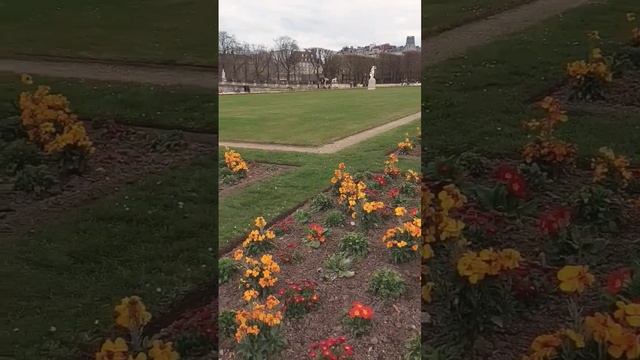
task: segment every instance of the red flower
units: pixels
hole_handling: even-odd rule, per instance
[[[398,188],[397,187],[393,187],[395,188],[390,189],[388,193],[388,194],[391,198],[395,198],[398,197],[400,192]]]
[[[609,274],[607,278],[607,290],[611,295],[615,295],[619,293],[630,280],[631,278],[631,269],[627,268],[621,268]]]
[[[386,185],[386,181],[384,177],[380,175],[376,175],[375,177],[374,175],[374,180],[377,184],[381,186],[385,186]]]
[[[509,193],[518,198],[523,199],[526,197],[526,184],[524,180],[521,176],[517,175],[514,179],[507,183],[507,188],[509,192]]]
[[[348,312],[348,316],[353,319],[354,318],[361,318],[366,320],[370,320],[374,317],[373,316],[374,313],[372,308],[361,303],[357,302],[353,302],[352,306]]]
[[[517,170],[513,167],[509,165],[505,164],[502,164],[496,169],[495,176],[498,180],[505,183],[509,183],[510,182],[519,175]]]
[[[541,233],[545,235],[556,235],[560,230],[569,226],[571,218],[571,212],[568,208],[562,207],[557,207],[546,212],[541,215],[538,222],[538,227]]]

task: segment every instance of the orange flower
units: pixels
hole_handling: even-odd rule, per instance
[[[373,316],[374,313],[372,308],[363,304],[359,302],[353,302],[351,309],[348,312],[348,316],[353,319],[356,318],[361,318],[365,320],[370,320],[374,317]]]

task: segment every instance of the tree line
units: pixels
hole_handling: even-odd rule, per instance
[[[383,53],[373,56],[353,54],[341,54],[332,50],[320,48],[300,48],[296,40],[286,36],[276,38],[271,49],[264,46],[240,42],[232,35],[225,31],[220,31],[218,44],[220,76],[224,68],[226,80],[232,82],[261,83],[308,84],[324,84],[334,79],[340,83],[366,84],[372,66],[376,66],[375,77],[378,83],[395,83],[420,81],[421,69],[421,53],[414,51],[401,54]]]

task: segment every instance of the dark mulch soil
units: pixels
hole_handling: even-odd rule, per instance
[[[558,330],[571,324],[567,308],[567,296],[552,290],[551,293],[530,297],[527,304],[522,303],[516,317],[507,320],[502,328],[490,333],[486,333],[476,344],[476,348],[463,358],[467,360],[508,360],[519,359],[525,353],[536,336]],[[594,235],[607,240],[609,244],[601,254],[581,265],[589,265],[590,272],[596,276],[597,284],[580,297],[579,305],[583,307],[583,316],[600,310],[606,305],[602,293],[606,276],[610,271],[623,266],[629,266],[640,249],[640,224],[637,220],[640,216],[640,211],[636,208],[625,205],[623,225],[618,233],[599,233]],[[514,248],[518,250],[526,262],[542,268],[544,273],[555,279],[555,274],[563,264],[546,261],[537,225],[537,217],[522,217],[518,220],[505,217],[497,228],[497,233],[487,240],[479,241],[467,236],[474,250],[492,247],[495,249]],[[567,202],[571,195],[583,186],[592,184],[591,171],[576,169],[571,173],[537,189],[531,189],[530,195],[539,213],[546,208],[561,205]],[[423,339],[432,339],[449,331],[445,325],[451,299],[437,298],[437,288],[434,288],[434,302],[428,305],[427,309],[429,322],[423,325]],[[437,268],[439,272],[450,273],[455,270],[455,262],[444,257],[438,258],[438,248],[435,248],[435,258],[429,261],[430,267]],[[496,184],[489,173],[485,176],[465,178],[464,183],[471,185],[476,184],[491,185]],[[490,170],[503,162],[517,167],[517,162],[498,160],[491,162]],[[473,200],[468,191],[465,193],[473,207]],[[424,340],[429,344],[434,344],[429,340]]]
[[[389,253],[382,242],[382,235],[386,229],[396,224],[396,219],[390,218],[366,233],[369,240],[369,253],[367,257],[355,261],[353,269],[355,273],[355,277],[338,279],[333,281],[323,280],[324,264],[330,255],[338,252],[339,241],[347,232],[360,231],[356,226],[351,225],[349,219],[343,226],[332,228],[327,240],[319,249],[312,249],[301,244],[301,240],[306,236],[307,225],[295,225],[293,231],[277,239],[277,248],[272,253],[291,252],[286,245],[295,244],[300,259],[292,263],[284,263],[276,256],[282,270],[279,276],[279,283],[284,284],[287,280],[296,281],[307,279],[316,281],[321,299],[319,308],[298,320],[284,320],[282,327],[283,334],[288,344],[281,354],[281,358],[304,359],[311,344],[328,337],[346,335],[349,344],[353,345],[357,359],[401,359],[405,351],[405,343],[419,331],[420,319],[420,279],[419,258],[399,266],[390,263]],[[407,283],[407,292],[398,300],[385,303],[366,291],[373,271],[385,267],[398,271]],[[369,334],[355,340],[342,328],[342,319],[354,300],[374,307],[374,326]],[[237,309],[243,305],[242,292],[238,287],[238,274],[229,283],[219,286],[219,309]],[[220,344],[221,352],[221,359],[236,359],[233,351],[234,339],[223,339]],[[311,222],[323,223],[327,211],[311,215]],[[410,206],[417,207],[417,195]],[[308,205],[302,208],[308,209]]]
[[[62,179],[52,193],[40,198],[28,193],[13,190],[13,184],[9,182],[4,183],[0,192],[0,233],[15,234],[22,232],[55,218],[57,214],[110,194],[151,174],[161,173],[171,167],[188,163],[197,156],[214,153],[214,147],[210,145],[184,142],[178,149],[163,151],[153,145],[159,136],[155,134],[112,123],[96,129],[85,123],[90,139],[94,142],[95,151],[91,156],[88,163],[88,169],[82,176],[70,176]],[[50,167],[55,174],[57,165],[53,163]]]
[[[276,164],[253,162],[249,162],[247,165],[249,169],[246,177],[241,179],[236,183],[230,184],[219,181],[219,198],[223,198],[252,184],[280,174],[296,168],[295,166]]]

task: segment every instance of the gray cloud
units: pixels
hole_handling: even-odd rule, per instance
[[[319,1],[303,0],[219,0],[219,29],[234,34],[239,41],[272,47],[274,38],[285,35],[296,39],[301,47],[322,47],[336,50],[349,45],[367,45],[371,43],[389,43],[403,46],[406,36],[411,35],[416,36],[416,44],[420,44],[421,5],[419,0],[323,0]]]

